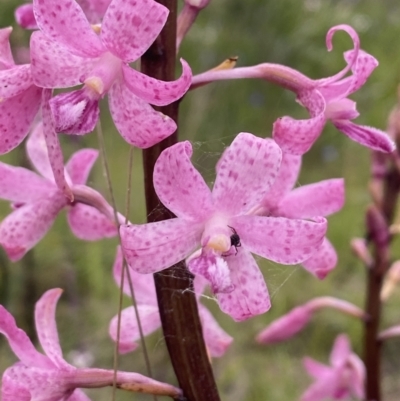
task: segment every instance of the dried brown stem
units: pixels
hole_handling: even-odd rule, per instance
[[[203,338],[201,324],[199,319],[196,300],[193,289],[193,278],[183,262],[154,275],[161,319],[166,343],[179,384],[183,391],[185,398],[189,401],[218,401],[219,397]],[[160,0],[159,2],[170,10],[169,18],[163,30],[157,40],[143,56],[141,60],[141,71],[150,76],[167,81],[175,80],[176,27],[177,9],[176,0]],[[173,217],[169,211],[161,206],[153,186],[153,171],[155,162],[162,151],[177,142],[177,132],[164,141],[150,148],[143,151],[143,160],[145,180],[145,192],[148,221],[158,221]],[[158,109],[177,121],[178,115],[178,102]]]

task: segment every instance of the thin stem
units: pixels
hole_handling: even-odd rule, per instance
[[[184,395],[188,401],[219,401],[219,397],[202,334],[202,329],[198,314],[197,304],[193,287],[193,277],[183,261],[174,266],[154,275],[161,320],[166,343],[179,384],[183,391]],[[159,0],[158,2],[168,8],[170,12],[166,25],[158,38],[141,59],[141,71],[147,75],[166,81],[175,80],[175,69],[177,0]],[[153,186],[153,175],[154,165],[158,157],[163,150],[177,142],[177,132],[157,145],[143,151],[146,204],[149,221],[165,220],[174,216],[168,210],[161,206]],[[178,120],[178,101],[172,104],[158,109],[176,121]]]
[[[118,345],[120,336],[121,324],[121,318],[123,298],[123,290],[125,270],[126,270],[132,299],[141,337],[145,361],[147,367],[148,375],[151,376],[151,370],[147,351],[143,339],[143,333],[139,314],[137,308],[130,274],[125,258],[124,258],[120,284],[120,292],[118,309],[117,328],[117,340],[114,349],[114,361],[113,365],[114,371],[114,375],[112,395],[112,401],[114,401],[117,387],[118,355]],[[96,128],[99,143],[99,147],[101,151],[103,168],[105,173],[108,190],[111,200],[116,227],[119,227],[119,218],[114,194],[111,179],[109,167],[106,152],[103,133],[100,120],[98,121]],[[131,146],[129,161],[129,165],[127,199],[125,225],[128,221],[128,217],[130,200],[131,186],[131,175],[133,159],[133,150]],[[121,237],[118,229],[119,244],[121,244]]]

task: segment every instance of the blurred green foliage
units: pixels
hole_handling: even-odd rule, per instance
[[[286,343],[270,347],[257,346],[253,341],[254,335],[267,324],[291,308],[316,296],[325,295],[337,296],[362,306],[364,301],[365,276],[363,266],[350,254],[349,242],[352,237],[364,235],[364,210],[369,201],[367,186],[369,171],[369,152],[328,125],[313,149],[305,156],[299,185],[334,177],[346,177],[346,207],[329,219],[329,237],[339,252],[339,266],[326,280],[319,282],[299,267],[279,266],[267,261],[260,261],[271,293],[273,306],[268,314],[237,324],[219,311],[211,296],[203,300],[214,312],[221,325],[236,339],[225,357],[213,362],[222,398],[226,400],[296,400],[310,382],[302,369],[301,358],[307,354],[325,362],[337,333],[350,333],[355,351],[361,352],[362,328],[359,322],[331,311],[321,312],[300,336]],[[359,123],[384,129],[389,111],[396,102],[396,90],[400,78],[398,41],[399,33],[400,3],[393,0],[382,2],[374,0],[214,0],[201,14],[183,44],[180,53],[197,73],[213,67],[229,56],[239,56],[238,65],[244,66],[266,62],[285,64],[299,70],[313,78],[326,77],[340,70],[344,65],[342,53],[352,46],[346,33],[335,34],[333,52],[327,53],[325,46],[325,34],[334,24],[351,24],[360,34],[362,48],[375,56],[381,63],[365,86],[351,98],[358,101]],[[78,241],[70,232],[64,216],[60,216],[49,233],[34,250],[30,258],[34,263],[10,263],[0,252],[0,299],[15,314],[20,326],[27,325],[24,310],[34,307],[23,297],[28,287],[34,286],[37,298],[48,288],[61,287],[66,291],[56,312],[62,347],[68,359],[72,350],[93,354],[95,366],[112,367],[113,344],[108,337],[108,322],[118,308],[118,291],[110,275],[117,241],[111,240],[89,243]],[[269,136],[275,118],[285,115],[298,117],[307,115],[294,101],[294,95],[265,82],[248,80],[216,83],[189,93],[181,104],[180,121],[180,138],[193,141],[195,149],[193,160],[211,185],[214,178],[214,165],[223,150],[238,132],[245,131],[261,136]],[[102,118],[114,189],[119,209],[124,212],[127,180],[128,147],[114,129],[105,103]],[[400,341],[393,341],[384,346],[384,392],[386,401],[398,400],[400,368]],[[155,378],[174,381],[165,348],[162,333],[158,332],[147,340]],[[135,150],[135,160],[130,221],[143,223],[146,218],[144,204],[140,151]],[[96,135],[92,134],[78,139],[62,138],[65,158],[80,147],[97,147]],[[383,327],[399,321],[400,290],[385,307]],[[134,354],[120,357],[120,367],[145,373],[142,351],[138,350]],[[9,0],[1,0],[0,26],[14,25],[13,10],[20,2]],[[100,162],[98,162],[89,184],[108,196]],[[17,54],[22,54],[20,47],[28,44],[28,34],[16,26],[12,39]],[[0,343],[0,372],[15,360],[4,341]],[[13,164],[21,164],[25,157],[23,149],[18,149],[0,159]],[[108,390],[96,390],[91,393],[94,400],[111,399]],[[116,399],[151,399],[145,396],[119,393]],[[9,213],[9,206],[2,202],[0,208],[0,218]],[[27,269],[34,270],[34,280],[26,281]]]

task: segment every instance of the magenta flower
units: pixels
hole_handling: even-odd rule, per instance
[[[79,388],[94,388],[112,385],[114,376],[114,370],[94,369],[78,369],[68,363],[64,360],[60,346],[55,320],[55,309],[62,290],[56,288],[46,292],[36,304],[35,311],[35,320],[38,337],[45,355],[38,352],[34,347],[25,332],[18,328],[13,317],[4,307],[0,304],[0,332],[5,335],[13,352],[20,361],[5,370],[1,382],[1,400],[8,401],[44,400],[59,401],[91,401]],[[117,372],[117,386],[123,388],[128,386],[132,389],[139,389],[155,394],[169,395],[176,397],[180,394],[180,390],[170,385],[158,382],[136,373],[124,372]]]
[[[165,23],[168,15],[168,9],[153,0],[126,1],[122,0],[113,0],[106,12],[102,24],[100,37],[93,31],[82,10],[74,0],[34,0],[34,10],[37,23],[42,32],[33,32],[31,39],[32,70],[35,83],[39,86],[47,88],[66,88],[83,83],[84,88],[55,96],[50,103],[57,133],[84,134],[93,130],[99,118],[99,100],[109,93],[109,104],[112,117],[118,130],[127,142],[141,148],[148,148],[176,131],[176,124],[172,119],[154,110],[148,103],[159,106],[168,104],[182,97],[189,87],[191,80],[191,71],[186,62],[182,61],[183,73],[177,81],[163,82],[147,76],[131,68],[128,64],[139,59],[155,40]]]
[[[361,50],[357,33],[349,25],[338,25],[328,31],[326,40],[328,51],[332,50],[332,38],[335,32],[342,30],[350,35],[354,44],[354,49],[344,54],[347,65],[343,70],[331,77],[315,80],[310,79],[298,71],[288,67],[276,64],[265,63],[249,67],[236,68],[228,70],[210,71],[194,76],[192,82],[193,87],[218,80],[253,78],[268,80],[296,93],[298,102],[308,109],[311,119],[298,120],[288,117],[279,118],[274,124],[273,137],[285,153],[300,155],[308,151],[321,133],[328,119],[342,132],[351,139],[372,149],[389,153],[395,149],[395,144],[385,132],[371,127],[358,125],[352,122],[359,114],[356,109],[356,103],[347,97],[362,87],[372,72],[378,66],[378,61],[372,56]],[[344,78],[351,69],[352,75]]]
[[[169,267],[192,254],[196,249],[200,248],[187,262],[189,269],[195,274],[200,274],[209,281],[222,310],[238,321],[267,311],[271,305],[264,279],[251,253],[284,264],[300,263],[309,258],[321,245],[326,229],[326,219],[320,218],[310,221],[277,217],[257,216],[249,214],[264,198],[278,175],[282,152],[273,140],[259,138],[247,133],[240,133],[225,151],[217,164],[217,175],[212,192],[190,161],[192,148],[189,142],[181,142],[165,150],[155,164],[154,177],[154,187],[161,202],[176,215],[175,219],[141,225],[121,226],[122,246],[129,265],[140,273],[152,273]]]
[[[253,213],[262,215],[302,219],[307,218],[309,219],[315,216],[327,216],[340,210],[344,204],[344,179],[329,179],[314,184],[304,185],[297,188],[293,189],[297,181],[301,165],[301,156],[284,153],[279,174],[274,184],[262,201],[260,207]],[[320,279],[325,278],[328,273],[336,266],[337,260],[337,255],[335,249],[326,237],[325,237],[319,249],[307,260],[301,264],[308,271]]]
[[[305,358],[303,364],[309,375],[313,377],[315,381],[304,393],[301,398],[301,401],[320,401],[330,398],[336,400],[340,400],[350,396],[360,400],[364,400],[364,392],[365,370],[364,364],[358,356],[352,352],[349,340],[345,334],[341,334],[336,339],[330,357],[330,362],[331,366],[324,365],[310,358]]]
[[[135,293],[135,301],[137,306],[144,336],[149,335],[161,327],[161,324],[153,276],[140,274],[130,269],[130,273]],[[221,357],[225,352],[234,339],[226,333],[218,324],[209,311],[198,301],[198,307],[203,329],[203,333],[206,345],[212,357]],[[140,334],[133,305],[122,311],[120,336],[118,344],[120,353],[126,353],[135,350],[138,346],[137,342],[140,338]],[[113,266],[114,278],[118,286],[121,284],[122,262],[123,262],[121,248],[118,246],[117,255]],[[195,291],[198,300],[203,291],[206,284],[205,280],[200,276],[196,276],[194,282]],[[113,340],[117,341],[117,333],[118,315],[111,320],[109,331]],[[124,286],[123,291],[129,296],[131,296],[128,280],[125,275]]]
[[[114,223],[102,213],[93,207],[80,203],[71,204],[62,191],[55,185],[42,130],[42,124],[39,124],[30,137],[27,143],[27,152],[32,163],[41,176],[24,168],[11,166],[0,162],[0,198],[12,201],[14,210],[0,223],[0,242],[11,260],[16,261],[37,244],[50,228],[59,212],[64,208],[71,205],[68,212],[68,221],[72,231],[79,238],[87,240],[97,240],[101,238],[115,236],[117,232]],[[65,174],[76,197],[87,195],[97,199],[97,193],[84,185],[98,154],[95,149],[84,149],[75,153],[66,165]]]
[[[12,31],[11,27],[0,29],[0,154],[4,154],[10,151],[19,145],[27,135],[34,119],[38,112],[41,104],[42,90],[33,84],[31,73],[31,67],[29,64],[19,65],[15,65],[11,52],[9,37]]]

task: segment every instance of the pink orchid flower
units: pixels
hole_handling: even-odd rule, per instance
[[[176,124],[172,119],[154,110],[148,103],[158,106],[169,104],[183,96],[191,83],[191,70],[187,63],[182,61],[183,73],[177,81],[165,82],[146,76],[130,67],[129,63],[138,60],[154,41],[166,22],[168,11],[165,7],[152,0],[127,1],[123,0],[113,0],[105,14],[99,36],[93,31],[82,10],[74,0],[33,0],[34,10],[37,23],[42,32],[37,31],[32,34],[31,41],[32,72],[35,83],[39,86],[47,88],[66,88],[83,83],[84,88],[55,96],[50,103],[57,133],[84,134],[93,130],[99,118],[99,100],[108,93],[111,115],[118,130],[127,142],[140,148],[150,147],[173,133],[176,129]]]
[[[192,148],[189,141],[179,143],[163,151],[156,163],[153,176],[155,189],[160,201],[178,217],[169,220],[141,225],[124,225],[120,228],[123,250],[130,266],[140,273],[153,273],[169,267],[192,254],[197,248],[201,247],[187,262],[189,269],[195,274],[200,274],[209,281],[222,310],[238,321],[267,311],[271,306],[265,281],[251,252],[279,263],[288,264],[300,263],[309,258],[321,245],[326,229],[326,219],[317,217],[314,221],[276,217],[250,215],[250,211],[264,199],[279,173],[282,152],[273,140],[258,138],[248,133],[240,133],[225,151],[217,164],[217,175],[212,192],[191,162]]]
[[[40,108],[42,95],[42,89],[34,85],[31,74],[31,66],[28,64],[20,65],[16,65],[12,56],[9,40],[12,29],[12,27],[0,29],[0,154],[4,154],[10,151],[19,145],[27,135],[32,124]]]
[[[273,137],[285,153],[300,155],[306,153],[321,134],[326,123],[329,119],[335,126],[339,130],[351,139],[374,150],[390,153],[395,149],[395,144],[385,132],[371,127],[358,125],[352,122],[359,114],[356,109],[356,103],[347,97],[363,86],[371,73],[378,66],[378,61],[372,56],[360,49],[360,42],[357,34],[349,25],[339,25],[330,29],[327,34],[326,41],[328,50],[332,51],[332,38],[335,32],[342,30],[348,33],[354,42],[354,49],[343,54],[348,65],[341,71],[329,78],[313,80],[292,68],[276,64],[265,63],[249,67],[236,68],[230,70],[210,71],[193,77],[192,84],[194,86],[222,79],[232,79],[255,78],[267,80],[277,84],[296,93],[298,102],[308,109],[311,118],[304,120],[296,120],[290,117],[279,118],[274,124],[273,131]],[[353,75],[344,77],[351,70]]]
[[[328,179],[314,184],[304,185],[293,190],[299,175],[301,164],[301,156],[284,153],[278,177],[270,190],[254,213],[259,215],[263,215],[302,219],[317,216],[327,216],[338,211],[343,207],[345,199],[344,194],[344,179]],[[302,263],[303,267],[318,278],[323,279],[336,266],[337,260],[337,255],[335,250],[329,240],[325,237],[319,249],[307,260]]]
[[[3,220],[0,225],[0,243],[4,248],[11,260],[16,261],[37,244],[50,228],[59,212],[64,208],[71,205],[68,212],[68,221],[72,231],[78,238],[89,240],[97,240],[102,238],[114,236],[118,233],[113,222],[102,213],[93,207],[82,203],[70,203],[63,193],[55,184],[41,125],[40,123],[33,132],[27,142],[27,153],[32,163],[41,176],[25,168],[11,166],[0,162],[0,198],[13,202],[14,211]],[[74,153],[66,166],[65,175],[77,197],[89,191],[91,195],[96,192],[84,185],[91,169],[98,155],[98,151],[93,149],[84,149]]]
[[[108,386],[113,384],[114,370],[109,370],[90,368],[78,369],[68,363],[64,360],[60,346],[55,319],[55,313],[57,302],[62,293],[61,289],[56,288],[46,292],[35,305],[35,320],[38,337],[45,355],[38,352],[24,331],[18,328],[13,316],[0,304],[0,331],[7,339],[12,350],[20,361],[5,370],[1,382],[1,401],[49,400],[54,401],[91,401],[79,388],[95,388]],[[133,389],[141,389],[151,393],[178,397],[181,391],[170,385],[158,382],[136,373],[118,371],[116,381],[119,388],[129,387]]]
[[[349,340],[345,334],[341,334],[336,339],[330,357],[330,362],[331,366],[327,366],[316,361],[310,358],[305,358],[303,364],[309,375],[313,377],[315,381],[304,393],[301,398],[301,401],[321,401],[330,398],[336,400],[344,399],[350,396],[360,400],[364,400],[364,392],[365,370],[364,364],[356,354],[352,352]]]
[[[134,289],[135,296],[135,300],[139,314],[143,332],[145,336],[149,335],[161,327],[161,324],[153,276],[140,274],[130,268],[130,274]],[[226,333],[218,324],[209,311],[199,301],[198,303],[199,312],[203,328],[203,333],[206,345],[212,357],[221,357],[225,352],[234,339]],[[122,311],[121,318],[121,323],[120,336],[118,344],[120,353],[125,353],[130,352],[136,349],[138,345],[136,342],[141,338],[133,305]],[[119,246],[113,268],[114,278],[118,286],[120,285],[123,262],[122,252]],[[200,276],[196,276],[194,280],[194,284],[196,295],[198,300],[200,296],[203,292],[206,284],[205,280]],[[117,335],[118,315],[111,320],[109,331],[113,340],[117,342]],[[128,280],[125,275],[123,291],[126,295],[131,296]]]

